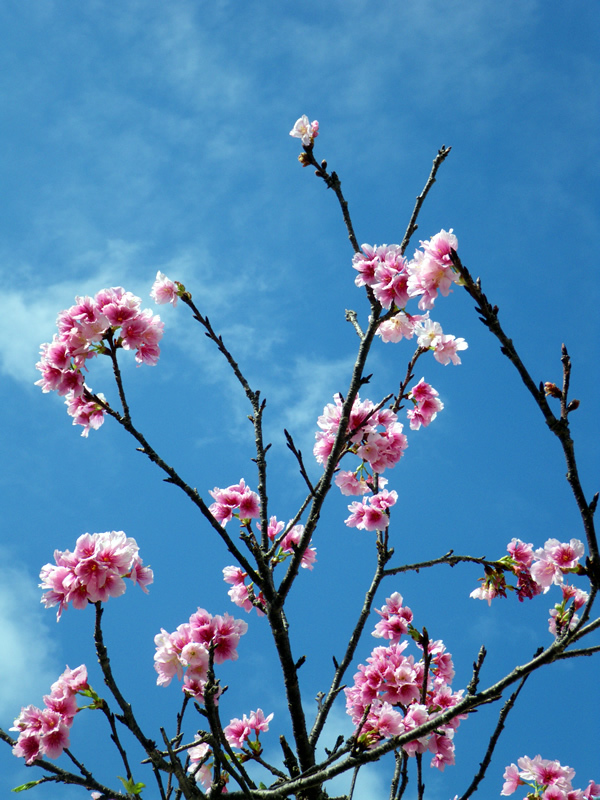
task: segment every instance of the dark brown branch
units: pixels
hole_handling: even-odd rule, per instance
[[[133,713],[131,705],[126,702],[119,689],[113,676],[107,649],[104,643],[101,625],[101,621],[104,610],[100,601],[95,603],[96,614],[95,619],[94,640],[98,659],[104,678],[105,683],[121,709],[122,715],[121,720],[139,742],[152,762],[160,769],[168,771],[169,767],[156,747],[156,743],[144,735]]]
[[[352,246],[355,253],[360,250],[348,209],[348,204],[341,190],[341,182],[336,172],[327,173],[327,161],[317,162],[314,156],[313,149],[313,144],[307,146],[303,146],[304,152],[299,159],[303,166],[313,165],[316,169],[315,174],[324,180],[327,188],[332,189],[336,195],[341,208],[344,221],[348,234],[348,238]]]
[[[284,433],[286,440],[287,446],[293,454],[298,462],[299,466],[300,472],[309,490],[310,494],[314,496],[315,491],[306,471],[302,457],[302,453],[295,445],[291,434],[284,428]]]
[[[80,776],[63,769],[44,759],[36,759],[32,764],[26,765],[29,768],[37,767],[44,770],[51,775],[45,775],[38,779],[40,783],[46,783],[50,782],[68,785],[76,785],[91,791],[95,791],[106,797],[114,798],[114,800],[128,800],[128,796],[116,790],[105,786],[98,781],[85,769],[85,775]],[[12,747],[16,744],[16,740],[11,737],[7,732],[0,728],[0,739]]]

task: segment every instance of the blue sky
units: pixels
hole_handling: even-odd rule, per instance
[[[110,421],[86,440],[72,427],[59,398],[43,395],[35,385],[39,344],[51,339],[58,311],[106,286],[122,285],[151,305],[148,295],[157,269],[185,283],[267,402],[273,514],[290,519],[304,492],[281,431],[288,427],[310,463],[317,417],[336,391],[345,391],[357,344],[343,310],[367,314],[366,300],[353,284],[352,255],[335,197],[295,160],[300,147],[287,133],[303,112],[321,123],[316,152],[341,178],[360,243],[399,242],[439,146],[454,147],[424,208],[412,247],[442,229],[455,228],[461,257],[483,285],[536,381],[560,381],[560,344],[566,342],[573,361],[572,394],[582,402],[571,422],[586,496],[598,490],[597,356],[599,285],[595,263],[598,222],[598,6],[590,0],[564,4],[553,0],[370,2],[366,0],[320,3],[123,0],[119,3],[7,0],[0,10],[2,121],[0,128],[0,275],[1,502],[0,577],[0,720],[6,729],[23,704],[38,703],[66,664],[95,663],[91,643],[92,612],[67,611],[59,624],[39,606],[38,569],[85,531],[126,530],[157,577],[148,597],[133,589],[108,605],[104,621],[116,668],[150,730],[173,719],[180,692],[154,687],[153,636],[162,627],[172,630],[200,605],[215,613],[236,613],[220,575],[231,559],[200,518]],[[393,535],[399,564],[454,551],[499,558],[513,535],[534,543],[582,536],[559,448],[466,296],[456,289],[432,314],[450,332],[470,342],[459,368],[423,360],[423,373],[439,392],[446,408],[428,430],[410,434],[407,455],[389,477],[399,496]],[[160,453],[208,500],[208,489],[245,480],[256,487],[247,402],[185,308],[159,310],[166,326],[158,367],[124,367],[134,418]],[[439,569],[386,584],[377,605],[396,589],[435,638],[443,638],[455,658],[457,688],[468,682],[472,660],[483,642],[490,653],[485,680],[491,681],[549,641],[546,622],[552,595],[521,605],[512,598],[488,605],[468,598],[480,574],[476,568]],[[332,655],[340,653],[375,563],[371,536],[344,526],[347,499],[335,496],[317,535],[318,565],[300,576],[290,610],[297,652],[309,656],[303,677],[308,707],[329,676]],[[599,776],[598,662],[557,664],[531,680],[490,769],[486,797],[499,795],[503,767],[525,753],[558,759],[576,769],[578,787]],[[274,757],[286,710],[264,623],[253,615],[236,664],[226,665],[227,713],[237,717],[259,706],[276,716],[265,747]],[[430,800],[461,794],[482,756],[480,747],[498,709],[483,709],[457,733],[457,766],[426,777]],[[413,350],[379,343],[373,350],[371,400],[395,389]],[[0,750],[0,784],[4,792],[31,776],[6,748]],[[360,800],[384,793],[390,766],[366,770],[356,793]],[[91,718],[74,727],[74,750],[97,742],[99,721]],[[94,363],[90,384],[110,397],[114,392],[108,372]],[[79,794],[42,786],[37,795],[51,800]],[[351,731],[341,708],[336,721],[344,735]],[[358,657],[363,663],[374,643],[365,640]],[[106,781],[114,780],[105,754]]]

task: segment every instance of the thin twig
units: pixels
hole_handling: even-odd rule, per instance
[[[435,182],[438,169],[451,151],[451,147],[442,146],[434,159],[432,168],[428,179],[420,195],[416,198],[416,202],[404,237],[401,244],[401,253],[404,254],[412,236],[418,227],[417,223],[417,219],[425,199],[429,191]]]
[[[573,441],[570,435],[566,397],[562,397],[564,408],[560,418],[556,417],[551,410],[545,395],[543,382],[537,386],[518,354],[511,339],[506,335],[498,319],[498,307],[491,305],[482,290],[480,280],[475,281],[469,271],[462,263],[455,250],[451,250],[452,263],[469,295],[477,302],[476,310],[480,315],[480,319],[500,343],[502,352],[514,365],[541,412],[548,427],[557,437],[561,443],[567,466],[567,480],[571,488],[581,516],[589,550],[588,573],[591,581],[596,587],[600,587],[600,553],[594,523],[594,501],[588,504],[579,478]],[[564,373],[563,396],[568,390],[571,366],[566,349],[563,344],[562,359]]]
[[[499,715],[497,724],[491,737],[484,757],[480,764],[480,768],[474,777],[469,787],[462,796],[460,800],[465,800],[475,793],[484,777],[489,766],[498,740],[504,728],[505,724],[506,718],[514,706],[517,698],[529,676],[525,676],[503,706]]]

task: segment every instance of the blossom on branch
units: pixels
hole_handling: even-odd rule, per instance
[[[173,677],[183,678],[183,691],[199,700],[203,700],[209,665],[211,650],[216,664],[220,664],[227,660],[238,660],[237,646],[241,637],[248,629],[247,623],[242,620],[237,620],[228,614],[212,616],[205,609],[199,608],[190,617],[188,622],[179,625],[175,631],[170,633],[163,629],[154,638],[156,649],[154,660],[155,669],[158,674],[157,684],[161,686],[169,685]]]
[[[227,740],[232,747],[241,748],[254,731],[256,737],[256,742],[258,742],[260,732],[265,732],[269,730],[269,724],[275,714],[271,713],[265,718],[263,710],[259,708],[255,711],[251,712],[249,718],[244,714],[241,720],[236,718],[232,719],[223,731]]]
[[[315,120],[311,123],[306,115],[302,115],[296,122],[289,135],[296,138],[300,138],[304,147],[311,147],[314,143],[314,139],[318,136],[319,130],[319,123]]]
[[[389,524],[389,508],[396,503],[398,496],[395,490],[391,492],[384,490],[372,497],[367,497],[363,498],[362,502],[354,501],[348,507],[352,514],[344,521],[347,526],[365,530],[385,530]]]
[[[170,303],[175,307],[178,299],[181,285],[174,282],[160,271],[158,271],[150,293],[156,304],[163,304]]]
[[[428,642],[428,674],[425,676],[425,660],[403,655],[409,641],[399,642],[400,637],[411,628],[412,612],[402,605],[402,596],[396,592],[386,601],[386,605],[378,613],[383,618],[376,626],[373,635],[392,639],[389,647],[375,647],[365,665],[360,664],[354,678],[354,685],[345,689],[347,712],[358,727],[356,733],[359,742],[368,747],[374,746],[378,741],[414,730],[440,713],[457,705],[462,698],[462,691],[453,693],[450,684],[454,674],[451,656],[441,641]],[[454,764],[454,732],[465,715],[460,715],[440,726],[432,732],[405,744],[402,748],[410,757],[429,750],[432,754],[431,766],[443,770],[446,765]],[[423,696],[424,683],[427,688]]]
[[[420,297],[418,307],[423,310],[432,308],[439,292],[444,296],[449,296],[451,284],[459,282],[460,277],[453,267],[449,251],[458,249],[458,241],[451,228],[449,232],[443,230],[427,241],[421,241],[421,250],[417,250],[412,260],[408,263],[407,267],[409,274],[407,289],[411,297]]]
[[[547,800],[593,800],[600,797],[600,786],[591,780],[586,790],[574,789],[571,782],[575,776],[575,770],[567,766],[563,766],[557,761],[542,759],[540,755],[533,757],[524,756],[518,759],[517,766],[513,763],[506,768],[504,774],[505,781],[500,795],[507,796],[513,794],[519,786],[527,785],[532,790],[527,794],[527,798]]]
[[[242,521],[260,517],[260,502],[258,494],[250,490],[242,478],[239,483],[221,490],[217,487],[209,492],[216,502],[209,507],[210,512],[223,527],[235,516]]]
[[[28,765],[45,756],[55,759],[62,753],[64,748],[69,746],[69,731],[79,710],[75,697],[78,693],[88,689],[86,666],[82,665],[74,670],[67,667],[65,671],[52,686],[50,694],[44,697],[45,709],[40,709],[32,705],[22,708],[19,716],[15,719],[14,726],[9,730],[18,731],[19,735],[13,750],[15,756],[25,758]]]
[[[397,415],[389,409],[383,408],[379,409],[369,400],[361,401],[358,395],[353,404],[348,424],[349,450],[357,454],[363,461],[368,463],[374,472],[381,473],[387,468],[393,467],[400,459],[408,444],[406,437],[402,432],[404,426],[397,421]],[[313,452],[318,463],[325,463],[331,452],[339,429],[343,404],[341,396],[337,393],[334,397],[334,404],[327,404],[317,423],[322,430],[315,434],[316,442]],[[383,427],[383,432],[377,429]]]
[[[126,590],[125,578],[129,578],[147,593],[147,585],[153,582],[153,571],[145,566],[138,555],[139,548],[135,540],[120,530],[102,533],[84,534],[78,538],[74,552],[56,550],[54,554],[56,564],[45,564],[40,573],[41,587],[45,592],[41,599],[46,608],[58,605],[57,621],[70,602],[77,609],[85,608],[89,603],[105,602],[111,597],[121,596]]]
[[[40,359],[36,366],[43,376],[36,383],[45,393],[55,391],[66,398],[67,411],[73,418],[73,424],[85,427],[82,436],[87,436],[90,429],[98,429],[103,422],[104,412],[102,405],[93,400],[91,390],[85,383],[83,372],[89,359],[119,348],[136,351],[135,359],[138,364],[156,365],[160,354],[159,343],[163,334],[163,325],[159,316],[153,315],[149,309],[140,310],[141,299],[119,287],[100,290],[95,297],[76,297],[76,303],[68,309],[60,312],[57,319],[58,334],[54,335],[52,342],[41,344]],[[104,395],[97,394],[101,401],[105,401]]]
[[[415,406],[407,411],[407,416],[410,422],[410,428],[417,431],[421,426],[426,427],[436,418],[438,412],[443,410],[444,406],[436,390],[422,378],[419,381],[408,394],[408,398]]]

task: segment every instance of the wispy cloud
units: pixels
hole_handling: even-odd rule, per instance
[[[31,575],[17,566],[1,566],[0,571],[0,716],[3,725],[17,716],[23,704],[40,703],[43,695],[48,693],[51,686],[62,670],[57,667],[57,649],[52,639],[51,630],[42,617],[39,591]],[[8,563],[7,552],[2,550],[2,564]]]

